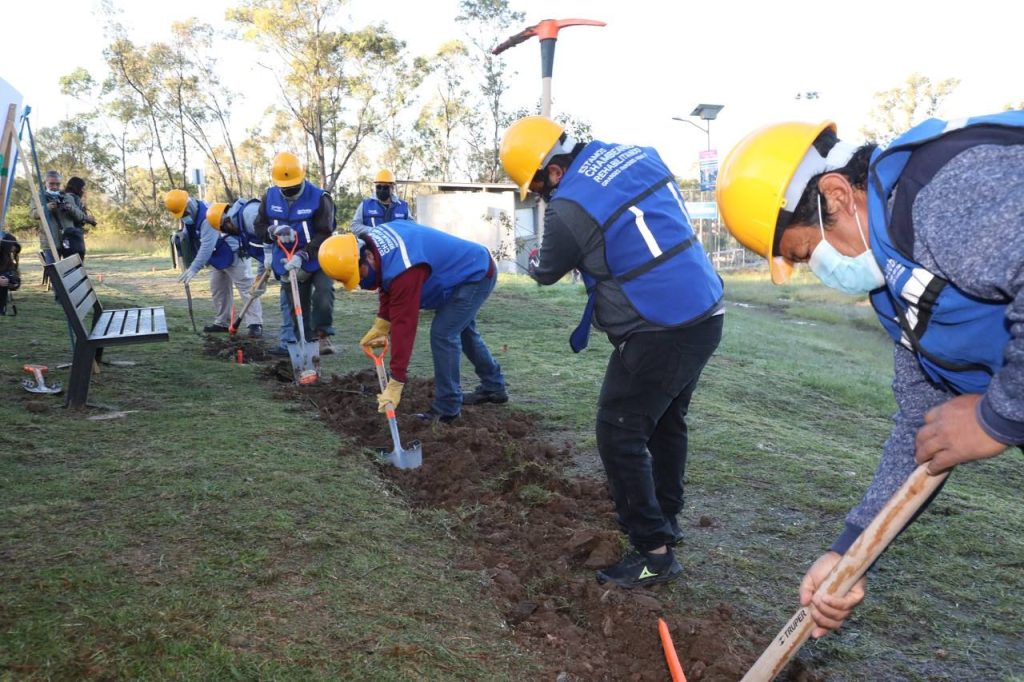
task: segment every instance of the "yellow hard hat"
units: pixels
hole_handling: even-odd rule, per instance
[[[719,211],[728,230],[743,246],[767,259],[773,283],[780,284],[789,280],[794,265],[773,252],[780,211],[794,211],[798,197],[789,206],[785,195],[794,176],[818,136],[826,129],[837,130],[832,120],[819,123],[787,122],[763,127],[749,134],[734,147],[724,159],[717,177],[716,198]]]
[[[298,158],[290,152],[280,152],[273,159],[271,175],[273,183],[278,187],[285,188],[296,186],[302,183],[305,176],[305,172]]]
[[[392,172],[386,169],[381,169],[374,178],[374,184],[395,184],[395,177]]]
[[[332,236],[323,241],[318,250],[318,261],[321,268],[328,276],[337,281],[342,283],[346,290],[352,290],[357,286],[360,278],[359,265],[359,247],[356,235],[349,233]]]
[[[185,190],[175,189],[166,193],[164,199],[165,208],[169,211],[174,218],[181,219],[187,209],[189,197]]]
[[[213,228],[218,231],[221,231],[221,225],[224,214],[228,207],[228,203],[219,202],[211,205],[208,209],[206,215],[206,219]]]
[[[563,132],[563,127],[551,119],[541,116],[528,116],[517,121],[505,132],[500,149],[500,157],[503,166],[513,181],[520,189],[520,200],[524,199],[529,191],[529,185]]]

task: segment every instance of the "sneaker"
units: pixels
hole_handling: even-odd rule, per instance
[[[203,331],[206,333],[227,333],[230,329],[226,326],[218,324],[211,324],[204,326]]]
[[[278,346],[274,348],[267,351],[269,355],[277,357],[289,357],[289,352],[287,348]]]
[[[474,405],[487,403],[502,404],[507,403],[509,399],[508,395],[505,389],[493,390],[487,390],[479,386],[471,393],[463,395],[463,404],[468,405]]]
[[[421,413],[415,413],[413,416],[423,421],[433,422],[434,421],[439,421],[442,423],[450,423],[458,419],[460,415],[458,413],[453,415],[443,415],[431,408],[427,412]]]
[[[333,354],[335,352],[332,344],[329,337],[325,335],[320,336],[318,341],[319,345],[319,353],[321,356]]]
[[[248,337],[256,339],[262,338],[263,334],[262,324],[252,324],[248,326]]]
[[[636,551],[629,552],[619,563],[596,572],[597,581],[602,584],[610,582],[625,589],[629,589],[667,582],[679,577],[682,572],[682,568],[675,558],[670,548],[665,555],[650,554]]]

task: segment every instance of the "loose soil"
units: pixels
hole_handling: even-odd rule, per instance
[[[207,334],[204,339],[204,352],[208,355],[232,362],[237,362],[238,350],[241,350],[243,363],[267,361],[271,359],[261,339],[253,339],[243,336],[231,336],[227,334],[213,335]]]
[[[460,419],[450,425],[423,423],[411,415],[430,408],[433,382],[412,379],[404,389],[399,425],[403,443],[419,439],[423,449],[423,466],[415,470],[399,470],[380,461],[377,449],[391,450],[386,418],[376,411],[377,381],[372,370],[348,375],[327,377],[320,385],[292,391],[296,398],[310,401],[334,430],[355,439],[414,507],[444,509],[460,522],[453,531],[466,549],[457,560],[463,570],[480,571],[488,580],[490,594],[523,647],[536,653],[548,668],[546,679],[562,681],[666,681],[668,674],[657,633],[657,617],[666,619],[688,679],[709,682],[739,680],[774,634],[779,624],[752,623],[727,604],[692,603],[680,608],[679,595],[668,585],[630,591],[598,585],[593,570],[615,563],[624,549],[604,480],[565,475],[573,456],[573,444],[545,442],[532,415],[497,405],[465,406]],[[814,681],[823,679],[797,661],[778,679]],[[287,381],[291,372],[279,363],[265,371],[267,378]]]

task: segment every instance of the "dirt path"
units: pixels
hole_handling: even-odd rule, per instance
[[[618,560],[622,546],[603,479],[573,469],[573,443],[546,441],[531,415],[499,406],[464,407],[461,419],[451,425],[425,424],[410,416],[399,416],[402,441],[421,440],[425,462],[420,469],[403,471],[381,464],[380,473],[404,494],[414,508],[444,509],[459,521],[452,531],[467,549],[457,560],[461,569],[478,571],[487,578],[487,589],[522,645],[546,664],[552,681],[664,681],[668,676],[656,631],[658,616],[667,619],[689,681],[737,681],[774,632],[774,624],[751,624],[727,604],[702,603],[697,595],[680,610],[678,593],[669,585],[634,592],[600,586],[594,580],[594,570]],[[328,426],[366,446],[365,457],[391,442],[385,420],[375,409],[376,377],[370,370],[331,379],[293,396],[314,403]],[[426,410],[430,404],[433,383],[414,379],[405,386],[401,415]],[[798,661],[780,680],[819,680],[823,677],[807,670]],[[265,376],[272,381],[287,381],[287,363],[279,363],[266,369]],[[223,349],[210,348],[210,353],[223,354]]]

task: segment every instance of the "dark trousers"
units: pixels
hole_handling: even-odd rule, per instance
[[[631,543],[640,551],[650,551],[673,540],[671,522],[683,507],[683,483],[687,454],[687,425],[685,420],[690,401],[702,371],[721,340],[723,316],[718,315],[690,327],[670,331],[639,333],[630,336],[623,346],[612,351],[600,394],[596,430],[597,444],[609,483],[620,525],[628,532]]]
[[[319,269],[311,273],[300,274],[298,283],[299,297],[303,315],[303,330],[307,341],[316,340],[320,335],[329,336],[334,334],[333,321],[333,308],[335,297],[332,279]],[[291,309],[291,318],[296,340],[298,337],[298,329],[295,315],[290,282],[287,274],[280,279]]]

